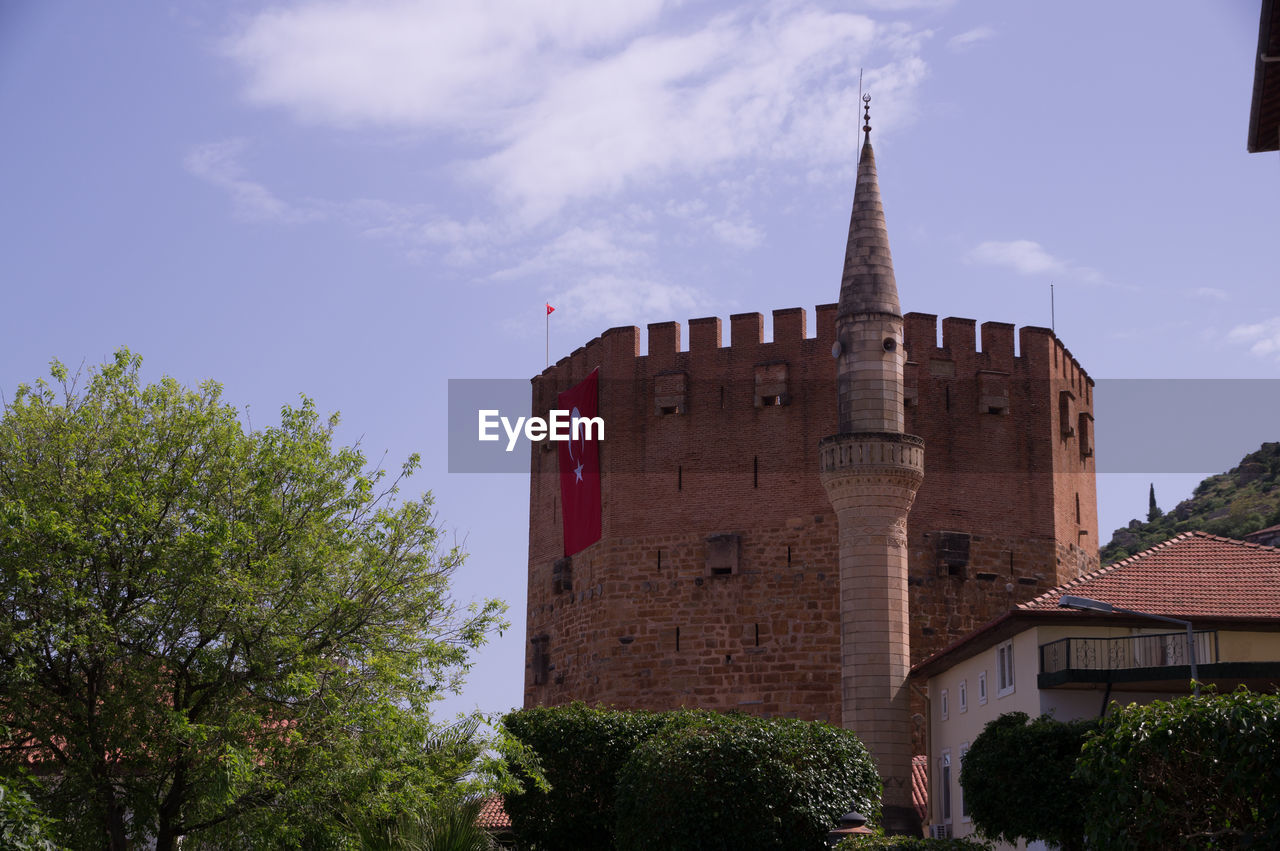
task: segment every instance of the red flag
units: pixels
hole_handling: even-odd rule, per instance
[[[555,311],[555,308],[548,303],[546,305],[546,314],[549,315]]]
[[[601,538],[601,501],[598,430],[589,428],[585,422],[580,424],[576,438],[559,444],[560,483],[563,512],[564,556],[572,556]],[[558,408],[569,411],[571,421],[598,416],[598,368],[573,388],[558,394]]]

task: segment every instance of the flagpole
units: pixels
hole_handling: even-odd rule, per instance
[[[549,309],[546,313],[546,367],[549,367],[549,319],[550,313]]]

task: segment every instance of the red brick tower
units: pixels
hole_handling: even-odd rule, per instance
[[[867,94],[867,111],[836,323],[839,433],[820,442],[820,476],[836,513],[839,545],[841,648],[841,697],[843,726],[856,732],[874,755],[884,784],[883,823],[889,832],[919,835],[921,823],[911,801],[912,728],[907,676],[910,665],[907,516],[923,478],[924,440],[905,433],[903,325],[871,143]]]

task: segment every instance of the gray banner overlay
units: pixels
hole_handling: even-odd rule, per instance
[[[1096,469],[1098,473],[1205,474],[1227,471],[1264,442],[1280,441],[1280,379],[1101,379],[1093,389]],[[528,379],[450,379],[448,383],[448,456],[450,473],[527,473],[530,468],[530,442],[521,431],[513,442],[498,417],[506,417],[508,427],[515,428],[518,418],[531,416],[532,387]],[[723,393],[743,398],[741,417],[788,417],[788,409],[751,409],[751,383],[693,382],[690,386],[688,411],[678,416],[697,419],[701,406],[719,408]],[[611,455],[609,451],[611,399],[651,400],[654,392],[651,382],[600,382],[600,412],[605,421],[605,438],[601,446],[601,471],[609,474]],[[645,459],[646,472],[660,472],[681,463],[688,470],[738,463],[738,453],[709,450],[666,460],[650,456]],[[797,383],[790,389],[791,405],[800,407],[808,394],[823,394],[835,400],[834,381]],[[1046,386],[1021,397],[1043,397],[1045,414],[1055,420],[1036,423],[1035,428],[1052,428],[1056,423],[1055,397]],[[994,416],[959,410],[953,415],[958,428],[990,428],[980,418]],[[644,412],[649,430],[666,427],[651,411],[652,405],[618,404],[619,409]],[[480,411],[494,411],[490,432],[497,440],[479,441]],[[1004,427],[1026,427],[1015,409]],[[962,380],[952,380],[953,393],[965,394]],[[722,422],[729,411],[704,411]]]

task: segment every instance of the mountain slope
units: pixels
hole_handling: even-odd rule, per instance
[[[1110,542],[1100,550],[1101,563],[1108,564],[1161,542],[1181,532],[1197,530],[1234,538],[1280,523],[1280,443],[1264,443],[1260,449],[1244,457],[1237,466],[1228,472],[1208,477],[1197,486],[1192,497],[1178,504],[1174,509],[1146,522],[1132,520],[1127,528],[1116,529]]]

